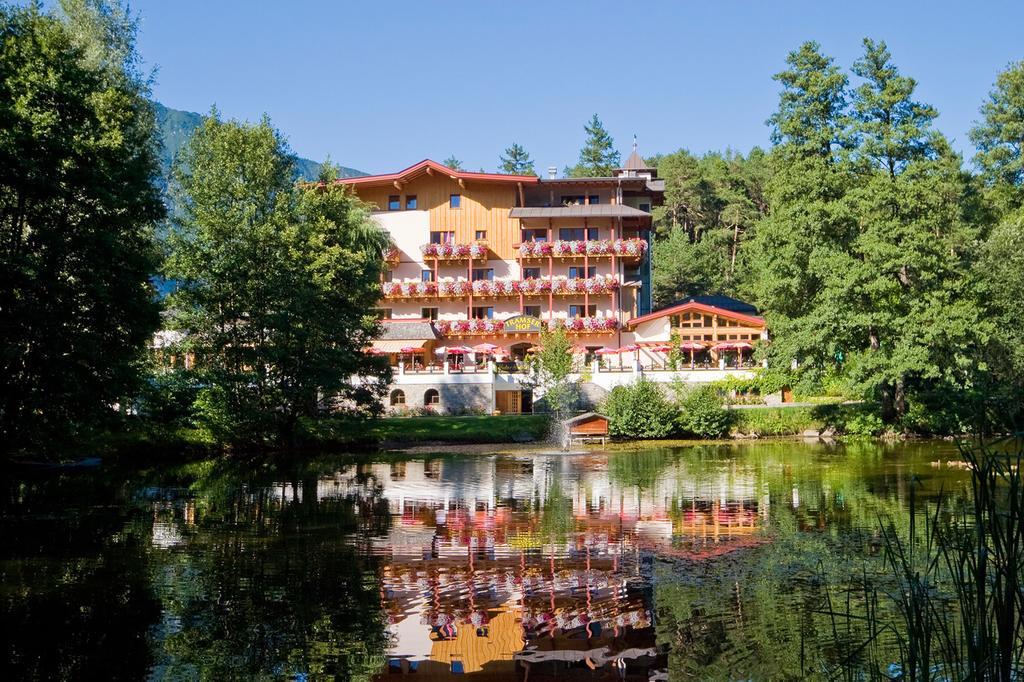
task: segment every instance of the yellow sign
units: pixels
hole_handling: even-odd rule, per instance
[[[539,319],[535,317],[527,315],[519,315],[504,320],[503,327],[505,332],[518,333],[540,333],[543,329],[543,322]]]

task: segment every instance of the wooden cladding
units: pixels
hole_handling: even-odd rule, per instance
[[[517,255],[513,245],[520,241],[520,221],[509,217],[510,209],[517,204],[517,186],[512,183],[494,183],[461,181],[435,173],[419,177],[402,186],[400,193],[400,205],[405,205],[406,197],[415,196],[417,210],[428,210],[430,231],[454,231],[454,242],[462,244],[473,242],[481,231],[487,234],[486,243],[496,257],[505,260],[514,260]],[[388,210],[389,198],[395,196],[396,189],[392,187],[355,188],[360,198],[375,205],[378,210]],[[452,195],[459,195],[458,208],[453,208]]]

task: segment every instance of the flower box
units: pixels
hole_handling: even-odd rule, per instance
[[[426,258],[432,258],[452,260],[458,260],[470,258],[477,259],[483,259],[487,257],[487,245],[479,243],[465,244],[443,243],[441,244],[429,243],[420,246],[421,254]]]
[[[571,333],[597,333],[615,331],[618,327],[618,320],[614,318],[602,317],[581,317],[566,319],[557,319],[549,322],[549,328],[555,329],[560,327]]]
[[[552,256],[559,257],[573,257],[585,255],[598,256],[616,255],[630,257],[640,257],[647,251],[647,241],[637,238],[629,239],[573,241],[535,242],[535,241],[521,243],[519,249],[520,256],[526,258],[532,258]]]

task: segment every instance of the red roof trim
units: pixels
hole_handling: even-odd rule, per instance
[[[450,178],[474,181],[523,183],[536,184],[539,180],[538,176],[528,175],[509,175],[505,174],[472,172],[454,170],[430,159],[425,159],[420,162],[400,171],[393,173],[355,177],[341,178],[336,181],[338,184],[359,185],[389,184],[395,181],[404,182],[425,173],[428,168]]]
[[[640,323],[683,312],[692,310],[719,315],[727,318],[750,323],[753,326],[765,326],[765,321],[762,317],[744,314],[722,308],[692,301],[679,305],[653,312],[646,315],[629,320],[626,324],[627,327],[632,327]]]

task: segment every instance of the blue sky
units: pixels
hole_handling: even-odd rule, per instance
[[[644,155],[686,148],[696,152],[729,147],[743,151],[769,142],[765,121],[776,105],[778,89],[771,76],[782,68],[786,54],[805,40],[814,39],[845,68],[859,56],[863,36],[886,40],[901,71],[919,81],[918,97],[939,109],[938,125],[968,157],[974,152],[966,135],[998,71],[1011,61],[1024,59],[1024,2],[728,2],[388,2],[268,2],[138,0],[131,5],[142,17],[139,47],[148,65],[157,67],[155,98],[173,108],[205,112],[214,102],[227,118],[255,119],[266,112],[300,155],[318,160],[329,154],[335,162],[369,172],[391,172],[427,157],[441,160],[453,153],[469,169],[495,169],[500,152],[514,140],[524,145],[540,168],[573,164],[583,139],[582,124],[596,111],[625,154],[635,132]]]

